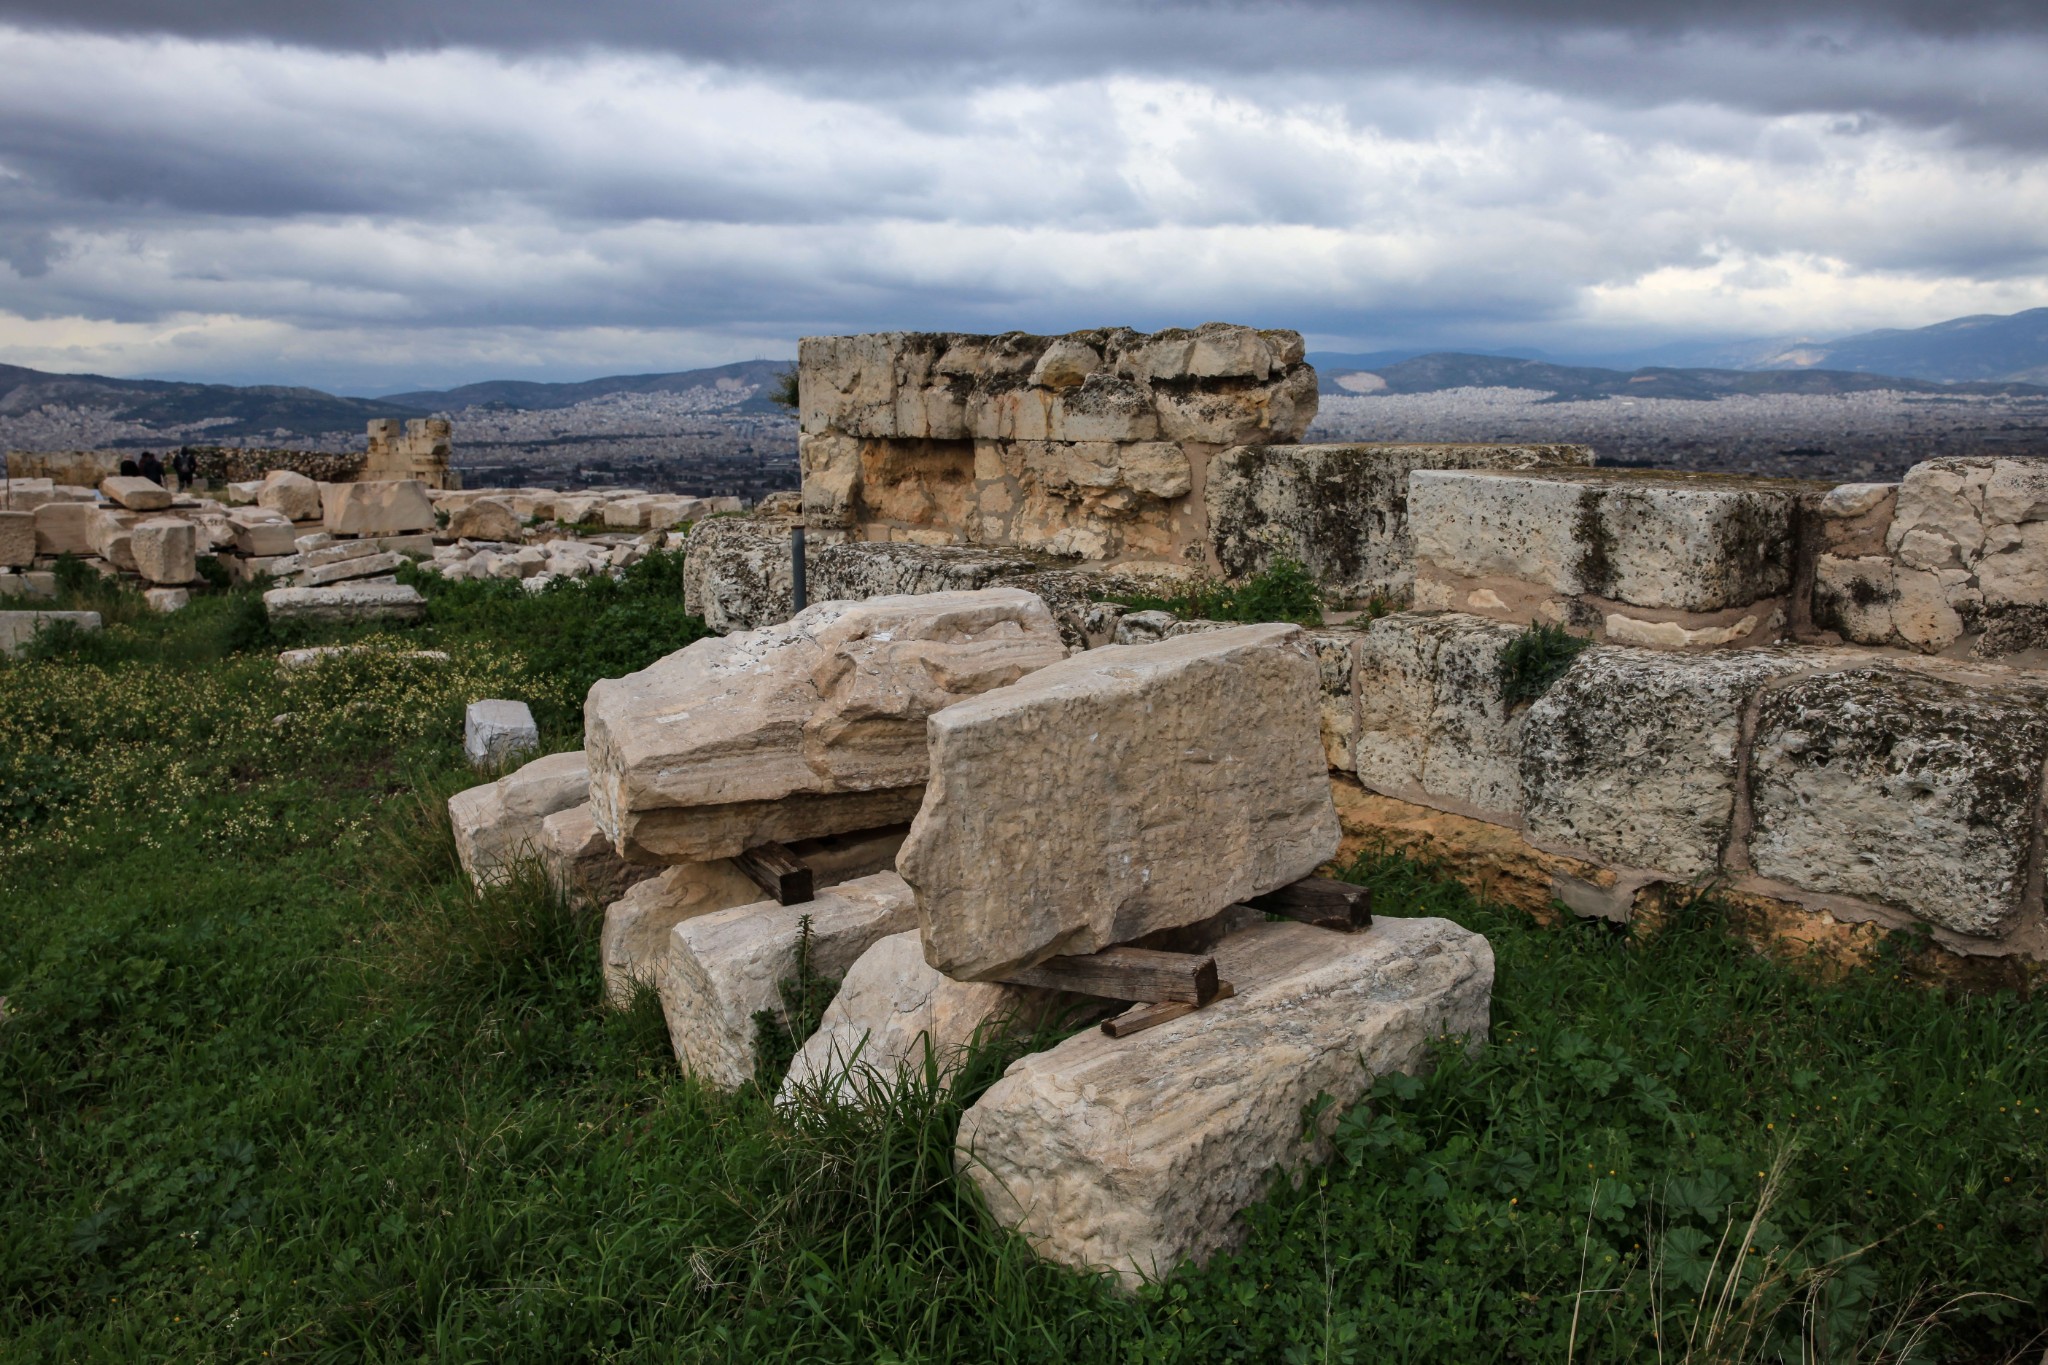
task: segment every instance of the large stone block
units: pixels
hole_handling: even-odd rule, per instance
[[[515,541],[521,537],[521,522],[508,501],[492,498],[479,498],[468,503],[451,514],[447,529],[450,536],[496,541]]]
[[[1494,955],[1485,939],[1442,919],[1380,919],[1368,933],[1343,937],[1295,923],[1257,924],[1214,947],[1219,975],[1236,986],[1236,996],[1123,1040],[1090,1030],[1015,1063],[962,1119],[956,1146],[957,1168],[978,1187],[992,1215],[1050,1260],[1079,1269],[1115,1273],[1129,1286],[1166,1277],[1185,1261],[1199,1263],[1242,1238],[1238,1214],[1264,1194],[1270,1173],[1324,1158],[1330,1126],[1382,1074],[1419,1071],[1446,1037],[1484,1041],[1488,1028]],[[1334,1101],[1305,1132],[1303,1109],[1321,1097]]]
[[[40,630],[62,622],[82,631],[98,631],[102,624],[100,613],[91,611],[0,611],[0,655],[11,657],[19,655]]]
[[[1320,737],[1318,663],[1300,627],[1258,624],[1076,655],[1006,687],[937,712],[929,720],[931,782],[897,866],[916,889],[929,962],[959,979],[990,979],[1057,954],[1088,952],[1207,918],[1226,906],[1307,876],[1335,851],[1339,835]]]
[[[1517,628],[1461,614],[1401,613],[1374,621],[1362,635],[1356,688],[1359,716],[1354,768],[1362,785],[1381,794],[1506,824],[1518,823],[1522,808],[1521,749],[1522,716],[1505,703],[1499,672],[1502,652],[1521,633]]]
[[[593,809],[624,855],[663,861],[731,856],[751,846],[894,824],[915,812],[926,771],[925,718],[941,707],[1006,684],[1065,656],[1045,602],[1018,589],[818,603],[782,626],[697,642],[640,672],[595,684],[586,701],[586,744],[593,768]]]
[[[540,757],[493,782],[459,792],[449,799],[448,808],[458,856],[463,868],[479,886],[501,877],[515,857],[542,857],[543,822],[550,816],[583,804],[588,797],[589,767],[581,750]]]
[[[147,582],[160,585],[175,585],[196,580],[197,529],[191,522],[172,517],[158,517],[142,521],[130,530],[130,549],[137,571]]]
[[[1689,655],[1599,646],[1580,655],[1571,668],[1525,715],[1520,762],[1527,833],[1538,843],[1592,856],[1595,861],[1692,877],[1720,868],[1734,820],[1745,708],[1767,683],[1819,666],[1817,651],[1731,651]]]
[[[1408,478],[1413,469],[1529,469],[1591,466],[1591,448],[1570,445],[1427,444],[1245,445],[1221,453],[1209,466],[1206,493],[1210,546],[1225,575],[1239,578],[1266,570],[1281,556],[1303,564],[1322,587],[1339,598],[1361,603],[1378,595],[1405,604],[1413,587],[1413,554],[1408,523]]]
[[[171,507],[173,496],[154,480],[135,476],[115,475],[102,480],[99,486],[103,495],[111,501],[128,510],[142,512],[162,510]]]
[[[427,602],[411,585],[364,583],[350,583],[336,586],[277,588],[265,592],[263,601],[271,618],[280,620],[297,619],[340,621],[413,620],[425,616]]]
[[[245,509],[237,509],[231,516],[235,547],[242,555],[260,557],[291,555],[296,551],[296,528],[279,514],[254,515]]]
[[[673,926],[657,984],[674,1049],[684,1071],[711,1085],[734,1090],[753,1077],[758,1057],[756,1015],[765,1013],[788,1024],[781,988],[796,977],[807,926],[810,971],[827,980],[839,980],[876,940],[914,928],[916,906],[910,889],[897,874],[886,872],[849,881],[818,893],[811,902],[786,907],[761,901],[682,919]]]
[[[630,863],[619,857],[592,817],[586,801],[543,818],[537,848],[551,884],[577,909],[615,904],[633,885],[656,874],[660,869],[647,865]]]
[[[1792,521],[1803,486],[1786,481],[1667,473],[1659,471],[1548,473],[1417,469],[1409,476],[1409,520],[1416,560],[1416,607],[1473,610],[1480,592],[1514,606],[1518,599],[1591,597],[1642,609],[1700,613],[1742,608],[1784,594],[1792,584]]]
[[[1961,934],[1989,937],[2005,933],[2038,908],[2039,891],[2028,886],[2030,852],[2040,824],[2041,777],[2048,754],[2048,690],[2036,676],[1993,670],[1973,674],[1956,667],[1876,664],[1802,678],[1763,697],[1751,764],[1753,823],[1748,852],[1757,873],[1806,891],[1847,895],[1891,905]]]
[[[323,526],[328,534],[378,536],[433,530],[437,524],[425,483],[415,478],[338,484],[320,484]]]
[[[290,470],[274,469],[268,471],[255,493],[255,501],[258,506],[275,511],[291,522],[307,522],[319,520],[323,517],[323,498],[321,486],[305,475]]]
[[[33,513],[37,555],[42,556],[74,555],[83,557],[95,553],[92,528],[97,513],[93,504],[82,502],[51,502],[37,507]]]
[[[36,517],[33,511],[0,511],[0,566],[26,568],[33,565],[37,551]]]

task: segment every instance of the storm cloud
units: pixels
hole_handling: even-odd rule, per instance
[[[785,3],[744,5],[270,4],[0,3],[0,359],[50,368],[308,383],[367,392],[504,375],[566,377],[788,353],[803,332],[908,326],[992,329],[1237,320],[1302,328],[1325,346],[1514,345],[1591,349],[1692,338],[1837,332],[2048,304],[2048,33],[2037,6],[1994,4],[1381,3]]]

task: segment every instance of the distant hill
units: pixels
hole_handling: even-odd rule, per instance
[[[1836,369],[1751,370],[1650,367],[1629,371],[1586,366],[1571,366],[1493,355],[1446,352],[1411,357],[1371,369],[1318,368],[1319,388],[1325,394],[1413,394],[1468,387],[1501,387],[1549,391],[1558,402],[1622,396],[1708,400],[1735,394],[1796,394],[1825,395],[1882,390],[1958,394],[2048,395],[2048,387],[2022,383],[1947,383]]]
[[[46,406],[103,410],[125,420],[160,428],[174,428],[209,419],[229,419],[208,427],[193,439],[269,436],[278,432],[305,434],[350,430],[360,432],[371,417],[421,417],[426,411],[394,400],[339,397],[315,389],[280,386],[235,386],[47,373],[19,366],[0,365],[0,418],[27,414]]]
[[[1990,381],[2048,383],[2048,307],[2006,315],[1981,315],[1958,318],[1917,329],[1889,329],[1855,335],[1831,342],[1799,344],[1759,362],[1768,368],[1821,367],[1837,370],[1891,374],[1951,382]]]
[[[416,391],[390,395],[381,401],[429,411],[451,411],[466,407],[493,406],[524,410],[554,410],[618,393],[680,393],[699,388],[714,388],[726,383],[752,387],[757,391],[733,411],[786,412],[768,398],[768,391],[792,362],[753,360],[715,367],[681,372],[607,377],[572,383],[545,383],[510,380],[486,381],[446,390]]]

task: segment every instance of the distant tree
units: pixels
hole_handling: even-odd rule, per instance
[[[777,404],[793,410],[799,407],[799,376],[797,367],[792,364],[789,368],[777,374],[769,390],[769,398]]]

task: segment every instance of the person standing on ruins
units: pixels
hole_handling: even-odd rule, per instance
[[[140,470],[137,461],[132,457],[123,457],[118,464],[117,474],[122,477],[140,477]]]
[[[144,451],[137,466],[141,477],[149,479],[161,486],[165,485],[165,468],[154,452]]]
[[[181,447],[171,461],[171,468],[178,479],[178,492],[188,492],[196,481],[196,457],[188,447]]]

